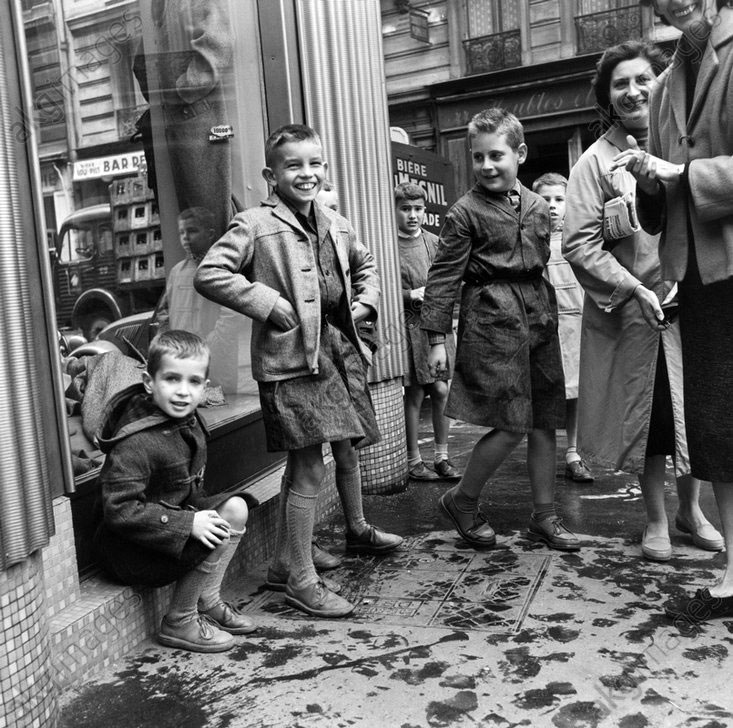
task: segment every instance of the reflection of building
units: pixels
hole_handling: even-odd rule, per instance
[[[666,27],[655,22],[650,8],[641,8],[637,0],[461,0],[413,0],[407,3],[396,0],[381,0],[384,48],[390,123],[407,131],[412,142],[451,159],[456,171],[456,192],[464,192],[471,177],[464,129],[473,114],[488,106],[501,105],[516,113],[525,126],[530,155],[520,173],[526,183],[547,170],[567,174],[571,165],[598,132],[597,115],[589,82],[600,51],[626,39],[645,37],[665,43],[675,35]],[[428,43],[410,31],[410,12],[428,13]]]

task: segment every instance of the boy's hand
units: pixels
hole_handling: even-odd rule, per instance
[[[230,524],[215,511],[199,511],[194,514],[194,518],[191,536],[200,541],[209,548],[214,549],[223,542],[229,535]]]
[[[359,324],[363,321],[368,320],[372,315],[372,309],[364,304],[359,302],[354,301],[351,305],[351,313],[355,324]]]
[[[277,300],[268,318],[279,328],[284,331],[292,330],[298,323],[297,315],[292,305],[287,300],[280,296]]]
[[[438,378],[447,370],[447,354],[445,344],[440,343],[438,344],[433,344],[428,355],[428,366],[431,376]]]
[[[416,289],[411,289],[410,296],[411,300],[415,301],[424,302],[425,286],[421,287]]]

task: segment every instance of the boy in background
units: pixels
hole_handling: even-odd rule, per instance
[[[210,355],[207,346],[197,335],[176,329],[157,335],[151,343],[144,381],[115,395],[108,403],[98,441],[107,456],[99,478],[102,516],[94,541],[100,565],[115,580],[125,585],[157,587],[176,582],[169,606],[157,638],[162,645],[198,652],[222,652],[235,644],[231,634],[246,634],[256,629],[250,619],[222,600],[219,587],[246,527],[249,505],[257,504],[247,493],[207,496],[203,490],[203,474],[206,461],[206,435],[196,412],[206,386]]]
[[[544,275],[553,286],[556,295],[558,310],[558,331],[565,382],[566,402],[566,427],[567,441],[565,477],[575,482],[591,482],[595,479],[577,451],[578,397],[578,383],[580,352],[580,343],[584,292],[577,280],[570,265],[562,255],[562,233],[565,215],[567,179],[562,175],[550,172],[542,175],[533,182],[532,190],[541,196],[549,205],[551,226],[550,255]]]
[[[394,190],[395,210],[405,323],[403,331],[405,338],[404,400],[409,474],[414,480],[459,479],[461,474],[448,458],[448,443],[449,421],[444,412],[448,394],[448,382],[455,357],[455,346],[451,331],[446,336],[447,365],[438,377],[429,371],[428,360],[430,349],[427,333],[420,328],[420,316],[428,273],[438,246],[438,237],[422,229],[426,206],[426,193],[419,185],[401,182]],[[420,410],[426,393],[430,395],[434,443],[434,470],[429,468],[422,459],[418,445]]]
[[[423,304],[422,327],[429,332],[431,350],[428,361],[431,372],[438,374],[447,368],[446,333],[451,331],[453,307],[463,280],[455,370],[446,407],[446,415],[492,429],[476,442],[460,482],[440,498],[440,506],[464,540],[475,547],[493,547],[496,534],[479,508],[479,498],[486,482],[526,434],[528,438],[528,468],[533,505],[528,527],[528,537],[558,550],[573,551],[580,549],[579,539],[564,526],[554,506],[556,447],[555,430],[565,425],[565,391],[557,330],[557,308],[552,287],[542,276],[549,255],[550,221],[547,203],[517,180],[519,166],[528,156],[522,126],[517,117],[501,108],[489,108],[475,115],[468,125],[468,139],[476,185],[451,207],[441,231],[439,248],[428,276]]]

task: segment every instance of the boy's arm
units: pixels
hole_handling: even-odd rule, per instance
[[[374,257],[366,247],[356,239],[356,234],[350,230],[349,262],[351,276],[352,298],[352,304],[361,304],[370,308],[374,313],[375,319],[378,314],[379,301],[381,296],[380,281]]]
[[[441,233],[437,252],[428,274],[422,307],[421,320],[421,328],[433,332],[447,333],[452,331],[453,311],[465,270],[469,260],[471,250],[472,234],[469,226],[456,211],[452,210],[447,215]]]
[[[108,454],[100,479],[104,518],[105,523],[110,529],[133,542],[176,558],[180,556],[184,546],[192,531],[194,516],[193,511],[164,506],[160,503],[148,501],[146,494],[146,489],[152,473],[150,462],[153,455],[132,436],[118,445]]]
[[[209,250],[197,269],[194,279],[194,287],[198,293],[211,300],[257,320],[263,322],[269,317],[280,295],[278,291],[260,282],[248,280],[243,271],[253,258],[254,242],[249,221],[239,213],[232,221],[228,230]]]

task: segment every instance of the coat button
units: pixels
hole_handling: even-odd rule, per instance
[[[166,515],[162,515],[160,519],[161,523],[166,524],[169,522],[169,517]]]

